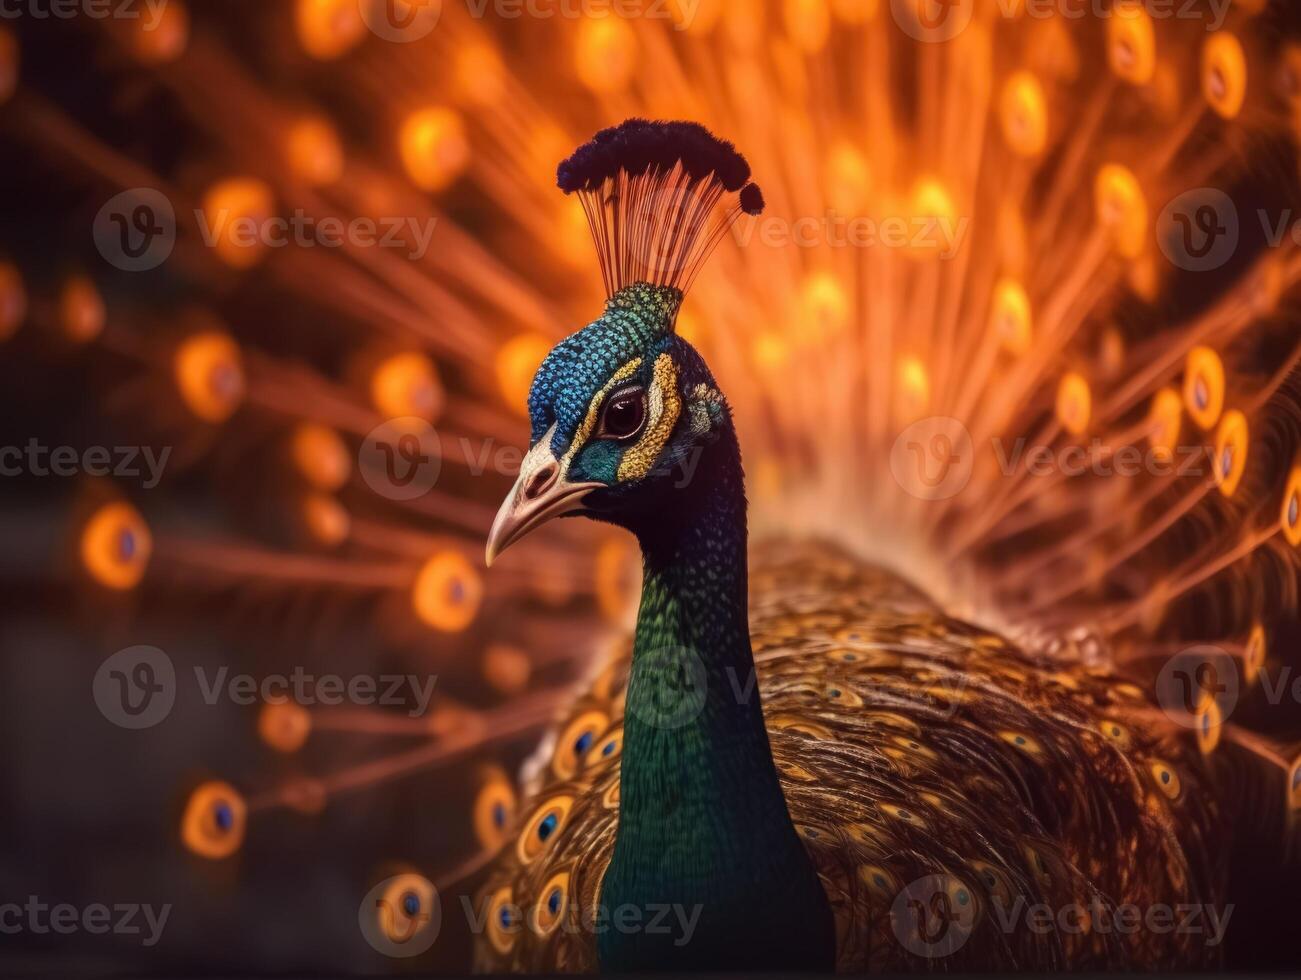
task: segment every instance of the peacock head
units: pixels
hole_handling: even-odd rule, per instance
[[[600,133],[559,166],[559,186],[582,199],[596,243],[609,298],[603,315],[554,347],[535,374],[529,397],[531,441],[517,482],[504,501],[489,536],[485,557],[489,564],[508,546],[553,517],[582,514],[633,528],[643,516],[657,514],[698,490],[691,478],[720,436],[731,429],[730,413],[709,369],[693,347],[673,332],[686,288],[715,244],[741,213],[759,214],[764,203],[743,156],[696,123],[663,123],[634,119]]]
[[[731,424],[728,408],[700,354],[670,329],[683,295],[675,287],[636,283],[611,296],[604,315],[558,344],[540,366],[530,390],[531,448],[524,459],[518,480],[499,511],[486,548],[488,564],[506,547],[549,519],[564,515],[585,515],[627,526],[640,516],[674,504],[675,499],[693,492],[692,480],[704,455]]]

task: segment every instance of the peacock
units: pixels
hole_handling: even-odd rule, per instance
[[[0,657],[17,762],[7,889],[85,903],[164,890],[177,909],[156,951],[113,937],[114,966],[134,972],[488,972],[1180,970],[1288,965],[1301,791],[1301,696],[1295,686],[1301,532],[1301,345],[1297,325],[1301,20],[1282,1],[678,0],[600,13],[543,3],[514,18],[492,6],[359,0],[166,2],[138,17],[7,18],[0,26],[0,156],[13,217],[0,232],[0,327],[9,591]]]
[[[1122,935],[1099,927],[1046,940],[1009,915],[1015,900],[1056,909],[1125,905],[1223,909],[1226,871],[1212,845],[1230,832],[1235,810],[1217,802],[1198,739],[1161,713],[1153,697],[1106,665],[1037,658],[997,633],[945,615],[923,592],[831,545],[793,544],[760,553],[750,588],[746,504],[739,440],[726,399],[699,353],[673,331],[685,290],[721,229],[764,206],[743,156],[695,124],[632,119],[597,135],[558,167],[560,189],[583,196],[609,294],[604,315],[558,344],[541,364],[530,391],[531,447],[487,537],[486,562],[552,517],[580,515],[621,526],[635,536],[645,563],[632,649],[559,725],[552,770],[526,802],[516,839],[495,862],[480,903],[488,914],[478,965],[489,972],[904,970],[935,956],[971,970],[1207,967],[1215,950],[1192,933]],[[1215,692],[1195,704],[1203,748],[1218,736]],[[692,910],[691,929],[649,929],[650,910]],[[592,910],[589,928],[575,928],[579,911]],[[619,928],[619,910],[633,910],[630,928]]]

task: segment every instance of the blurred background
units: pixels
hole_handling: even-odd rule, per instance
[[[554,188],[555,164],[596,130],[632,115],[701,120],[745,151],[770,203],[767,217],[739,223],[690,294],[679,331],[704,351],[738,414],[757,531],[826,532],[904,568],[962,612],[1000,622],[1003,609],[1039,610],[1055,576],[1002,581],[1000,545],[972,532],[987,473],[939,516],[889,473],[889,451],[901,427],[941,411],[1023,433],[1034,419],[1076,421],[1131,365],[1156,358],[1210,298],[1273,317],[1298,270],[1290,247],[1265,256],[1264,229],[1243,220],[1234,250],[1205,275],[1190,276],[1150,232],[1167,200],[1212,181],[1242,202],[1294,200],[1293,77],[1268,77],[1269,108],[1253,87],[1232,129],[1200,102],[1198,68],[1212,15],[1277,50],[1289,43],[1292,13],[1262,4],[1195,5],[1203,20],[1159,22],[1159,56],[1129,20],[1026,15],[1018,2],[980,11],[948,46],[926,45],[915,3],[868,0],[270,0],[10,0],[0,24],[0,448],[0,570],[0,793],[0,902],[171,908],[156,944],[136,932],[43,931],[27,909],[0,945],[0,972],[464,972],[471,942],[461,899],[511,826],[519,782],[548,755],[537,743],[580,679],[597,677],[634,616],[639,567],[628,540],[585,522],[559,522],[485,571],[482,542],[528,442],[525,401],[532,372],[553,342],[598,315],[604,297],[582,208]],[[357,917],[372,888],[394,879],[437,886],[444,921],[433,947],[410,960],[388,957]],[[1278,942],[1295,898],[1248,893],[1229,963],[1272,967],[1293,962]],[[1105,551],[1135,526],[1120,522],[1110,537],[1063,557],[1095,595],[1115,588]],[[1192,611],[1169,598],[1170,618],[1208,632],[1241,605],[1241,581]],[[1073,329],[1035,329],[1029,306],[1046,311]],[[1140,417],[1169,370],[1133,394]],[[1025,505],[1051,509],[1065,489],[1048,487]],[[1134,627],[1160,634],[1167,604]],[[1023,389],[1016,405],[997,402],[1001,384]],[[1054,183],[1043,161],[1078,176]]]

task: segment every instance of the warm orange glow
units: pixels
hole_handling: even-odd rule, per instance
[[[910,422],[924,414],[928,410],[930,399],[930,385],[926,368],[921,360],[911,355],[900,360],[897,372],[897,414],[902,421]]]
[[[801,288],[799,317],[796,321],[799,332],[799,339],[807,343],[819,343],[829,339],[844,329],[850,314],[849,301],[838,278],[829,271],[814,272],[806,277]]]
[[[358,0],[297,0],[296,15],[296,26],[300,42],[307,53],[316,59],[327,60],[337,58],[357,44],[367,32]]]
[[[864,24],[876,18],[881,0],[832,0],[831,5],[832,10],[836,17],[847,24]]]
[[[581,82],[592,91],[602,95],[617,92],[625,88],[637,67],[638,56],[636,36],[626,20],[616,16],[583,19],[578,25],[574,53],[575,70]]]
[[[991,329],[1008,352],[1016,356],[1022,356],[1028,352],[1033,338],[1032,318],[1029,298],[1020,283],[1010,278],[999,281],[995,289],[991,320]]]
[[[336,130],[328,120],[318,116],[308,116],[297,121],[290,128],[286,138],[288,168],[297,177],[314,187],[326,186],[337,182],[342,175],[344,167],[343,149]]]
[[[189,40],[190,26],[189,12],[182,0],[167,0],[156,13],[157,22],[147,28],[143,19],[138,22],[132,38],[132,45],[137,57],[146,64],[159,65],[174,61],[184,53]]]
[[[521,334],[508,341],[498,352],[496,359],[496,371],[499,390],[506,404],[519,414],[527,416],[527,400],[533,377],[538,367],[549,352],[551,345],[549,341],[535,334]]]
[[[261,738],[267,745],[279,752],[288,754],[296,752],[303,746],[311,731],[311,717],[306,708],[295,702],[266,703],[261,710],[258,721],[258,731]]]
[[[1235,118],[1241,109],[1245,98],[1247,84],[1247,68],[1245,55],[1240,41],[1233,35],[1226,32],[1219,32],[1211,35],[1206,41],[1202,54],[1202,88],[1204,97],[1215,112],[1224,119]]]
[[[1047,137],[1047,112],[1043,90],[1037,78],[1030,71],[1020,70],[1010,76],[1004,84],[1000,104],[1000,119],[1005,140],[1010,148],[1019,155],[1029,157],[1035,156],[1043,151]]]
[[[115,590],[128,590],[134,588],[141,580],[149,563],[152,547],[152,539],[148,526],[135,508],[123,502],[115,502],[103,506],[93,515],[82,530],[80,548],[82,563],[89,575],[99,584]]]
[[[502,644],[492,644],[483,653],[482,672],[485,680],[497,691],[504,694],[516,694],[521,692],[527,687],[531,674],[531,662],[527,654],[518,648]]]
[[[621,539],[611,538],[604,541],[597,552],[595,563],[595,585],[598,604],[603,614],[612,622],[622,622],[635,607],[639,598],[640,578],[636,553],[630,545]]]
[[[1112,243],[1119,254],[1125,258],[1135,259],[1145,248],[1149,232],[1146,200],[1133,173],[1125,166],[1115,163],[1104,165],[1098,172],[1095,184],[1095,205],[1098,223],[1110,230]]]
[[[351,530],[351,518],[347,510],[335,499],[327,494],[312,493],[306,496],[302,503],[302,512],[304,524],[308,532],[315,540],[328,547],[336,547],[346,540]]]
[[[381,931],[389,941],[399,945],[407,943],[420,933],[430,928],[433,921],[430,913],[437,896],[435,886],[424,876],[412,873],[404,873],[389,879],[382,895],[376,899],[374,913]]]
[[[204,243],[212,247],[222,261],[236,269],[247,269],[258,263],[263,257],[266,247],[265,229],[275,210],[275,200],[269,185],[255,178],[237,177],[220,181],[209,188],[202,200]]]
[[[352,459],[342,439],[332,428],[316,423],[301,423],[294,430],[290,443],[290,454],[296,470],[313,486],[325,491],[336,491],[346,483],[352,472]]]
[[[930,219],[918,235],[910,235],[910,246],[904,253],[910,255],[935,255],[946,254],[956,243],[949,240],[949,236],[956,225],[957,219],[956,208],[948,190],[940,181],[934,178],[923,178],[914,185],[910,200],[910,215],[916,219]]]
[[[1225,413],[1217,430],[1215,446],[1214,473],[1218,487],[1225,496],[1233,496],[1245,471],[1249,445],[1249,432],[1246,417],[1241,411],[1234,409]]]
[[[444,394],[434,362],[424,355],[412,352],[395,355],[381,362],[373,372],[370,388],[371,400],[377,411],[386,419],[416,417],[432,422],[442,413]]]
[[[102,297],[92,281],[87,276],[77,275],[68,279],[61,290],[59,300],[59,322],[62,329],[69,338],[78,343],[89,342],[99,336],[105,326],[106,310]]]
[[[225,421],[239,406],[244,395],[245,381],[240,351],[234,340],[227,334],[216,331],[205,331],[190,336],[177,348],[173,363],[174,378],[181,396],[188,408],[202,420],[215,423]]]
[[[1155,37],[1151,19],[1142,3],[1137,0],[1119,0],[1112,9],[1112,15],[1107,20],[1107,54],[1111,70],[1120,78],[1135,85],[1145,85],[1151,81],[1156,65]]]
[[[1167,387],[1158,391],[1152,400],[1148,418],[1151,427],[1148,438],[1156,456],[1164,460],[1172,459],[1178,444],[1182,425],[1183,401],[1176,389]]]
[[[833,143],[827,155],[826,166],[827,204],[836,215],[844,217],[853,217],[863,214],[869,203],[871,190],[871,176],[870,165],[861,151],[850,140],[840,139]]]
[[[499,104],[506,94],[506,69],[496,48],[487,43],[472,42],[459,49],[455,55],[455,70],[458,92],[465,102],[482,107],[487,107]]]
[[[1223,409],[1225,393],[1225,377],[1223,364],[1218,353],[1208,347],[1198,346],[1190,351],[1186,361],[1183,394],[1185,406],[1190,416],[1201,429],[1208,430],[1215,426]]]
[[[1056,417],[1065,430],[1072,435],[1079,435],[1087,429],[1091,415],[1091,394],[1089,385],[1083,376],[1075,372],[1071,372],[1063,376],[1058,389],[1056,404]]]
[[[704,36],[711,32],[721,17],[727,4],[736,0],[667,0],[669,10],[674,22],[675,29],[699,36]]]
[[[186,806],[181,823],[181,840],[184,846],[198,856],[210,859],[226,858],[238,851],[244,839],[247,820],[247,807],[241,795],[227,783],[214,781],[203,784],[193,792]]]
[[[446,551],[437,554],[428,560],[418,573],[412,592],[413,608],[420,619],[429,626],[441,632],[460,632],[470,625],[478,613],[483,593],[482,579],[466,558],[460,552]]]
[[[402,162],[409,177],[421,189],[432,192],[442,190],[454,182],[467,167],[470,157],[470,146],[462,119],[453,109],[439,106],[422,109],[408,116],[401,126],[399,141]]]
[[[831,26],[831,13],[826,0],[784,0],[784,17],[786,32],[801,51],[807,54],[815,54],[822,50],[828,39]]]
[[[21,276],[15,266],[6,262],[0,262],[0,341],[6,340],[16,332],[26,318],[27,310],[27,294]]]

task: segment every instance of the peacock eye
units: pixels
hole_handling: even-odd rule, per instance
[[[646,418],[646,402],[645,391],[640,387],[624,389],[613,394],[606,402],[602,410],[598,437],[617,440],[631,439],[640,433]]]

